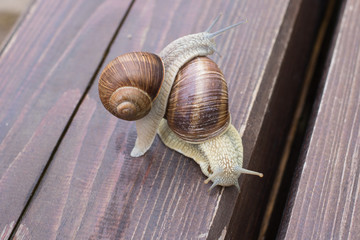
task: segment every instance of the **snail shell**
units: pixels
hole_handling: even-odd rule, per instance
[[[105,108],[117,117],[126,120],[137,120],[147,115],[151,109],[152,103],[156,98],[161,87],[164,77],[164,65],[161,59],[155,54],[144,52],[132,52],[117,57],[108,64],[101,74],[99,82],[99,92],[100,98]]]
[[[223,74],[215,62],[206,57],[196,57],[187,63],[179,70],[170,93],[165,119],[166,117],[170,129],[182,139],[191,143],[197,143],[205,141],[221,134],[228,128],[230,121],[230,116],[228,108],[228,97],[227,84]]]

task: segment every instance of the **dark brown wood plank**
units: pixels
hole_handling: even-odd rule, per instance
[[[359,179],[360,171],[360,96],[360,51],[359,47],[360,35],[357,24],[360,20],[360,2],[355,0],[344,1],[343,12],[338,24],[338,30],[334,41],[332,53],[329,57],[329,62],[322,81],[323,87],[319,94],[317,107],[314,111],[307,141],[304,145],[303,152],[293,185],[293,189],[288,202],[287,210],[283,219],[280,234],[281,239],[360,239],[360,197]]]
[[[17,221],[60,137],[75,108],[101,61],[104,53],[129,6],[130,1],[119,2],[114,0],[100,1],[43,1],[35,2],[2,53],[0,61],[0,207],[0,235],[6,226],[11,226]]]
[[[34,239],[52,238],[67,239],[214,239],[221,237],[251,239],[256,238],[279,160],[301,84],[307,58],[310,54],[312,41],[315,35],[319,6],[311,1],[222,1],[153,1],[137,0],[134,5],[110,52],[106,62],[125,52],[140,50],[158,52],[171,41],[184,35],[205,30],[209,24],[221,11],[224,15],[217,25],[218,29],[247,17],[248,23],[216,39],[218,50],[224,57],[212,56],[224,73],[229,85],[230,109],[234,126],[244,132],[243,138],[245,150],[245,167],[266,173],[264,179],[244,175],[240,179],[241,193],[234,188],[217,188],[208,194],[209,185],[202,184],[205,177],[196,163],[167,148],[156,138],[152,148],[141,158],[131,158],[130,153],[136,137],[135,124],[116,119],[103,108],[98,97],[96,83],[92,88],[78,112],[21,222],[21,226],[29,230]],[[298,23],[299,16],[308,18],[303,25]]]

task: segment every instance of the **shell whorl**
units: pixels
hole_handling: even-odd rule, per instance
[[[179,71],[172,87],[168,102],[166,116],[170,128],[181,138],[186,141],[193,143],[200,143],[224,133],[228,127],[230,122],[230,116],[228,108],[228,93],[227,84],[223,74],[215,62],[206,57],[196,57],[184,65]]]
[[[132,52],[119,56],[109,63],[103,71],[100,77],[99,84],[99,93],[101,101],[107,110],[117,117],[126,120],[137,120],[145,116],[150,112],[153,102],[159,93],[164,76],[164,66],[162,60],[155,54],[144,52]]]
[[[206,32],[188,35],[187,35],[172,42],[160,52],[160,56],[164,63],[165,69],[165,77],[158,96],[154,102],[151,110],[148,115],[136,122],[137,136],[134,148],[131,153],[131,156],[136,157],[143,155],[150,147],[155,137],[161,121],[166,111],[167,102],[170,92],[172,86],[178,71],[186,62],[198,56],[204,56],[213,54],[215,51],[215,44],[214,39],[210,38],[210,34]]]

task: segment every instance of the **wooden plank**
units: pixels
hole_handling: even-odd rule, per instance
[[[324,76],[322,80],[322,90],[319,94],[317,107],[313,113],[307,141],[304,145],[303,152],[293,185],[286,212],[281,224],[280,238],[285,239],[360,239],[360,197],[359,179],[360,171],[360,93],[360,51],[359,47],[360,35],[357,24],[360,20],[360,2],[355,0],[348,0],[343,3],[343,12],[339,22],[337,33],[334,41],[332,53],[329,57],[329,64],[324,71]]]
[[[214,239],[221,237],[251,239],[257,236],[283,144],[302,81],[302,76],[315,34],[319,7],[311,1],[236,1],[230,2],[181,0],[166,2],[138,0],[134,5],[110,52],[106,62],[125,52],[142,50],[158,53],[166,44],[179,37],[206,29],[211,21],[220,12],[225,13],[216,28],[224,27],[247,17],[248,23],[216,39],[218,50],[224,57],[213,56],[228,80],[232,121],[236,128],[244,130],[245,167],[266,173],[264,180],[251,176],[240,177],[241,194],[234,188],[217,188],[208,194],[209,185],[203,184],[204,177],[196,163],[167,148],[156,138],[152,147],[143,157],[131,158],[130,153],[136,138],[135,124],[119,120],[107,113],[99,101],[96,83],[81,106],[33,199],[21,222],[23,228],[28,229],[34,239],[52,238],[69,239]],[[297,24],[297,18],[307,16],[306,27]],[[244,224],[239,234],[236,224]],[[294,48],[300,42],[300,47]],[[235,208],[236,216],[232,214]]]
[[[36,184],[71,116],[82,95],[87,87],[103,57],[105,51],[129,6],[130,1],[119,2],[114,0],[100,1],[75,1],[66,0],[40,1],[35,2],[2,53],[0,61],[0,207],[0,235],[5,226],[12,226],[17,221]]]

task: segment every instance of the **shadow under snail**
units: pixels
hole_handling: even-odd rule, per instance
[[[223,74],[215,62],[205,56],[216,52],[214,38],[229,29],[238,25],[242,22],[227,27],[214,33],[210,33],[211,28],[217,23],[218,17],[205,32],[184,36],[172,42],[162,50],[159,56],[145,52],[132,52],[117,57],[106,66],[99,79],[99,92],[100,98],[105,108],[118,118],[131,121],[136,119],[137,138],[130,156],[135,157],[143,155],[150,147],[157,133],[165,145],[196,161],[200,166],[203,173],[208,177],[204,183],[213,182],[210,190],[216,186],[235,186],[240,190],[238,179],[241,173],[262,176],[262,174],[242,168],[243,162],[243,150],[241,138],[238,132],[230,122],[230,114],[228,108],[228,95],[227,84]]]

